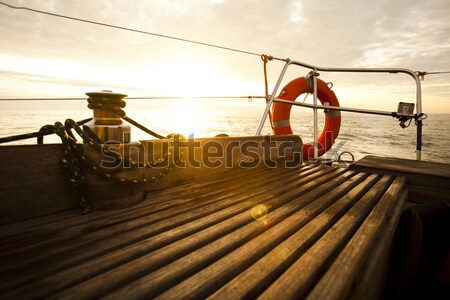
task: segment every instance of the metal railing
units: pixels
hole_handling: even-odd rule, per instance
[[[318,117],[317,115],[318,109],[331,109],[341,111],[370,114],[383,115],[394,117],[399,117],[414,118],[416,121],[417,129],[416,152],[416,160],[421,160],[422,148],[422,108],[421,83],[417,74],[412,70],[400,68],[329,68],[319,67],[288,59],[282,70],[261,118],[255,135],[261,135],[265,121],[274,102],[286,103],[291,105],[312,108],[314,116],[314,130],[313,134],[314,158],[318,158],[318,149],[317,145],[318,137]],[[330,106],[317,105],[317,83],[318,71],[330,72],[361,73],[402,73],[407,74],[414,78],[416,85],[416,114],[404,114],[388,111],[384,111],[364,109]],[[277,93],[288,67],[292,65],[295,65],[307,68],[312,70],[313,84],[313,104],[302,103],[298,102],[285,100],[276,98]]]

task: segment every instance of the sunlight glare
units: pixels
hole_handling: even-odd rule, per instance
[[[209,127],[205,119],[204,121],[204,116],[207,112],[202,104],[201,100],[189,98],[184,98],[173,101],[171,113],[172,127],[176,128],[177,132],[182,134],[187,137],[193,134],[195,138],[196,137],[205,136],[205,130]]]

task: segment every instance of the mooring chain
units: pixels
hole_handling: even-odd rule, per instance
[[[90,205],[87,199],[86,179],[83,173],[81,166],[80,161],[78,157],[77,152],[79,145],[77,145],[76,141],[70,137],[71,136],[66,133],[70,130],[60,122],[56,122],[53,126],[55,132],[61,139],[63,147],[63,157],[61,160],[62,164],[67,172],[68,178],[70,182],[75,189],[76,190],[79,202],[79,205],[83,213],[88,213],[91,209]],[[46,126],[50,128],[51,124]]]
[[[92,138],[92,135],[88,134],[84,131],[81,128],[75,121],[68,119],[66,122],[66,132],[70,132],[72,128],[81,136],[86,143],[96,150],[112,156],[117,159],[122,161],[123,164],[127,163],[136,168],[156,168],[161,167],[162,164],[167,163],[167,165],[157,175],[150,178],[136,179],[130,179],[121,177],[111,172],[106,171],[100,166],[95,164],[92,159],[87,156],[81,145],[77,144],[76,148],[79,159],[99,175],[108,180],[123,184],[137,185],[146,184],[157,181],[167,175],[179,161],[181,157],[174,157],[174,165],[167,161],[169,157],[173,152],[175,145],[179,144],[180,135],[176,134],[170,139],[168,152],[164,153],[162,158],[158,160],[150,162],[143,162],[136,161],[128,157],[120,155],[112,151],[107,150],[107,148],[100,144]]]
[[[168,151],[163,154],[161,159],[150,162],[144,162],[136,161],[130,158],[109,150],[101,144],[95,134],[83,130],[78,123],[71,119],[66,119],[64,126],[61,122],[57,122],[53,125],[46,125],[41,128],[41,132],[51,132],[56,134],[60,137],[63,148],[63,156],[61,162],[67,172],[69,181],[76,190],[80,207],[83,213],[88,213],[91,209],[87,195],[87,184],[85,175],[81,166],[84,165],[89,169],[93,170],[98,176],[106,180],[126,185],[143,185],[158,181],[171,172],[180,161],[180,156],[184,154],[181,152],[176,156],[174,156],[174,162],[170,163],[168,160],[176,146],[179,150],[180,134],[174,134],[171,138],[169,144]],[[160,172],[149,178],[137,178],[131,179],[119,176],[113,172],[110,172],[95,163],[85,152],[82,144],[78,144],[72,130],[73,128],[83,140],[98,152],[110,155],[124,164],[126,163],[134,168],[162,168]],[[162,166],[163,163],[167,163],[167,166]]]
[[[116,152],[108,150],[108,147],[100,141],[96,135],[87,127],[83,130],[77,123],[71,119],[67,119],[66,122],[66,128],[73,128],[84,141],[97,151],[114,157],[115,159],[120,160],[134,167],[145,168],[151,168],[158,167],[162,164],[165,163],[171,153],[167,152],[162,155],[162,158],[151,162],[144,162],[136,161],[126,156],[122,156]],[[179,142],[179,135],[174,135],[173,140],[168,145],[174,145],[175,137]]]

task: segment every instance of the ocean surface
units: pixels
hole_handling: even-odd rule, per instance
[[[186,136],[203,137],[213,136],[223,133],[233,136],[254,135],[264,108],[264,103],[256,101],[250,102],[244,101],[224,102],[214,105],[204,99],[196,100],[188,99],[169,102],[159,102],[129,101],[126,110],[128,116],[160,134],[181,133]],[[336,158],[342,151],[349,151],[358,159],[370,155],[415,159],[416,137],[416,127],[413,121],[408,128],[402,129],[397,120],[391,117],[343,112],[340,134],[332,148],[327,154],[328,158]],[[70,118],[79,120],[91,117],[92,111],[86,108],[84,103],[49,103],[50,101],[44,101],[38,104],[14,103],[0,103],[0,137],[26,133],[38,131],[41,126]],[[450,115],[440,114],[430,114],[424,122],[423,131],[423,160],[438,162],[450,163]],[[293,108],[291,114],[291,124],[294,132],[302,137],[303,142],[307,143],[313,141],[313,117],[312,110]],[[132,140],[152,139],[152,137],[136,128],[132,128]],[[59,138],[56,135],[45,137],[45,143],[59,143]],[[36,144],[35,138],[2,145],[15,144]],[[323,127],[324,114],[319,110],[319,135]],[[267,120],[262,133],[268,134],[272,131]]]

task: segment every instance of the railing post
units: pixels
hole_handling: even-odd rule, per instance
[[[317,72],[317,68],[314,68],[314,73],[312,74],[313,78],[313,102],[314,106],[313,111],[314,117],[313,115],[314,120],[313,139],[314,155],[314,159],[318,159],[318,119],[317,98],[317,76],[319,75]]]
[[[267,119],[268,114],[271,107],[275,98],[275,96],[277,92],[288,67],[291,63],[291,61],[287,61],[281,72],[277,82],[271,95],[270,99],[267,104],[264,112],[261,118],[255,135],[261,135],[262,130],[266,119]]]
[[[422,126],[423,126],[421,118],[420,118],[416,121],[417,129],[417,134],[416,153],[416,160],[419,161],[422,159]]]
[[[420,161],[421,159],[422,161],[422,129],[423,125],[422,120],[422,104],[421,87],[421,83],[419,77],[416,73],[412,73],[414,80],[415,78],[416,86],[416,113],[418,117],[416,121],[417,130],[416,151],[416,160]]]

